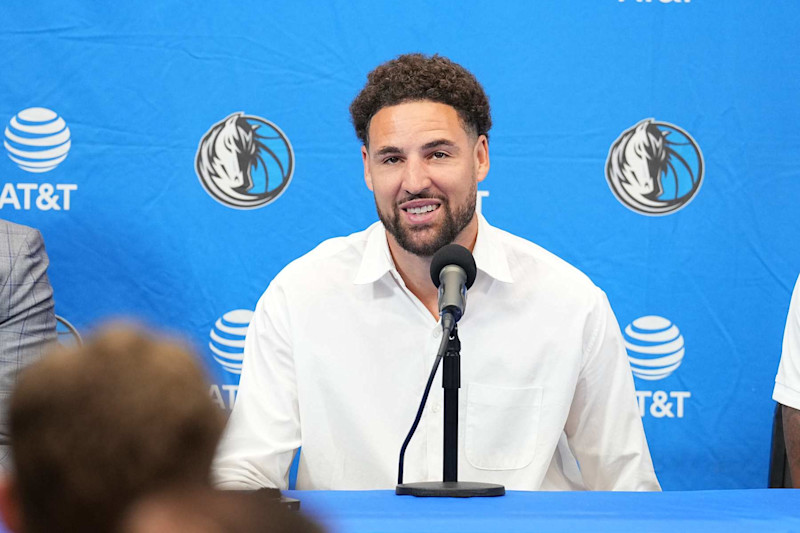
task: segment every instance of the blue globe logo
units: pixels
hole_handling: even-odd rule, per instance
[[[11,119],[4,132],[4,146],[7,151],[9,158],[25,171],[35,173],[44,173],[52,170],[65,160],[71,147],[70,131],[65,122],[55,111],[41,107],[33,107],[22,110]]]
[[[651,381],[663,379],[669,376],[681,365],[685,352],[683,336],[676,325],[664,317],[650,315],[638,318],[624,328],[624,340],[633,374],[638,378]]]
[[[253,315],[253,311],[244,309],[236,309],[226,313],[216,321],[210,332],[209,348],[215,361],[221,365],[223,369],[232,374],[241,374],[244,355],[244,346],[247,330]]]

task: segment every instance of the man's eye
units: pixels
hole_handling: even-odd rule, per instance
[[[435,159],[442,159],[447,157],[447,154],[443,152],[437,151],[432,154],[432,157]]]
[[[384,159],[383,163],[386,164],[394,164],[398,162],[399,160],[399,158],[395,156],[392,156],[385,159]]]

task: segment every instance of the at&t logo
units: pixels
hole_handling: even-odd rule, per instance
[[[206,191],[217,201],[227,206],[240,209],[252,209],[265,206],[279,197],[290,183],[294,170],[294,153],[288,138],[274,123],[260,117],[247,115],[239,112],[229,116],[212,126],[200,141],[195,161],[196,173]]]
[[[245,309],[236,309],[226,313],[221,317],[217,319],[209,333],[209,348],[213,358],[226,372],[237,376],[241,374],[244,355],[244,348],[246,333],[253,315],[253,311]],[[233,408],[238,390],[238,384],[212,384],[211,389],[211,397],[221,408]]]
[[[241,374],[244,354],[244,343],[248,327],[253,315],[253,311],[242,309],[237,309],[226,313],[216,321],[209,334],[210,338],[209,346],[214,358],[226,371],[237,375]]]
[[[668,319],[660,316],[648,315],[636,319],[624,328],[624,339],[632,372],[637,378],[648,381],[657,381],[667,378],[681,365],[685,352],[684,339],[678,327]],[[691,391],[637,390],[636,395],[641,416],[649,415],[656,418],[683,418],[686,399],[691,398]]]
[[[684,339],[676,325],[667,319],[659,316],[645,316],[635,320],[625,328],[625,344],[628,351],[630,364],[633,372],[636,377],[647,380],[659,380],[668,376],[679,367],[685,354]]]
[[[71,145],[71,133],[64,119],[52,110],[41,107],[31,107],[21,111],[11,118],[5,129],[3,144],[10,159],[22,170],[29,173],[40,174],[52,171],[67,158]],[[23,182],[19,183],[6,182],[0,193],[0,210],[9,207],[15,210],[71,210],[71,193],[78,188],[76,184]]]
[[[51,110],[39,107],[24,109],[13,117],[6,128],[4,144],[10,159],[16,163],[20,168],[29,172],[38,173],[48,172],[60,164],[67,156],[71,146],[70,131],[65,122],[58,114]]]
[[[699,190],[704,176],[704,163],[702,154],[696,142],[686,131],[675,125],[646,118],[622,133],[612,145],[607,158],[605,172],[608,183],[613,193],[624,206],[641,214],[653,216],[667,215],[683,208],[693,199]]]

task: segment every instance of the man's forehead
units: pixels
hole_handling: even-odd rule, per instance
[[[370,120],[367,129],[367,139],[369,147],[383,151],[384,141],[390,141],[395,138],[411,134],[415,135],[429,133],[431,138],[425,139],[414,138],[426,145],[433,143],[448,142],[456,142],[455,136],[459,136],[463,133],[470,137],[476,137],[475,133],[466,125],[456,109],[451,105],[430,100],[410,100],[396,104],[384,106],[375,113]],[[383,146],[375,146],[378,142]]]

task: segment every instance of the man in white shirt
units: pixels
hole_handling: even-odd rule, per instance
[[[773,399],[782,405],[782,412],[784,436],[792,483],[795,488],[800,488],[800,276],[794,288],[787,319],[783,342],[782,354],[773,392]]]
[[[215,462],[216,483],[222,488],[286,487],[292,454],[302,445],[297,489],[391,489],[395,484],[399,449],[412,421],[439,344],[437,290],[429,277],[431,255],[452,241],[472,250],[479,269],[459,331],[462,344],[458,458],[460,479],[504,484],[508,490],[659,490],[636,404],[632,377],[618,326],[604,293],[579,271],[534,244],[492,227],[475,212],[477,185],[489,172],[488,131],[491,125],[488,98],[472,74],[444,57],[408,54],[376,67],[350,108],[357,135],[361,139],[365,182],[374,195],[380,221],[360,233],[329,240],[285,268],[272,282],[260,300],[248,333],[238,398]],[[405,457],[405,482],[442,480],[442,393],[434,391]]]

